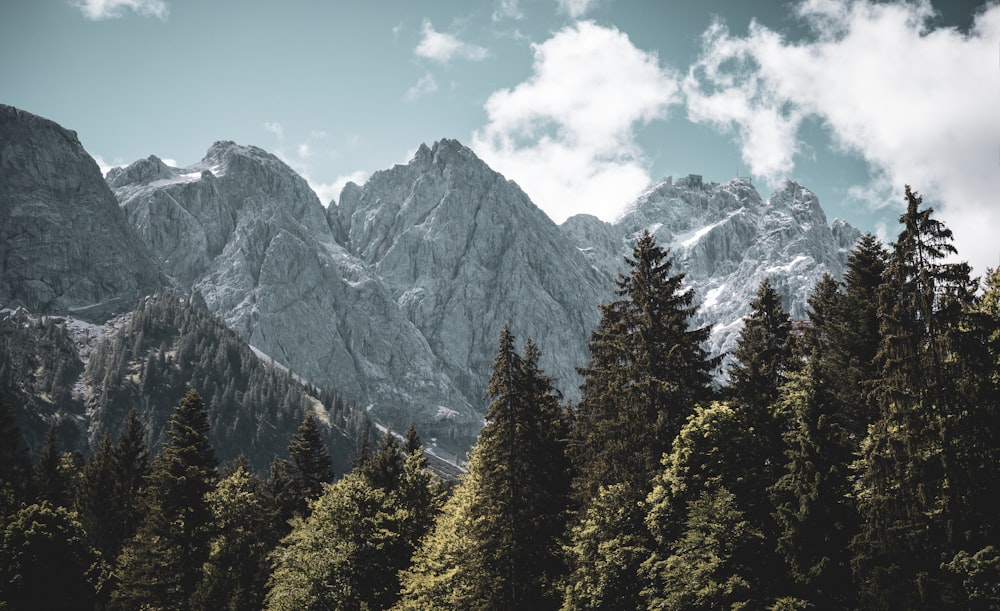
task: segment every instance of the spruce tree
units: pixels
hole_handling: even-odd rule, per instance
[[[601,306],[601,322],[590,336],[590,363],[579,371],[584,377],[581,402],[574,408],[571,453],[577,474],[574,486],[576,497],[581,503],[594,496],[600,487],[628,481],[640,500],[647,492],[651,478],[659,469],[659,462],[697,402],[711,396],[711,375],[719,360],[710,358],[701,345],[709,337],[710,327],[689,329],[695,311],[693,291],[683,289],[684,274],[674,272],[668,252],[656,245],[653,236],[646,232],[636,241],[631,257],[625,259],[629,269],[617,277],[616,300]]]
[[[214,489],[217,476],[217,462],[214,451],[208,439],[209,421],[204,403],[196,391],[190,390],[175,409],[169,423],[168,438],[154,461],[143,501],[145,512],[143,521],[135,535],[127,541],[117,563],[117,571],[120,581],[112,598],[113,607],[125,609],[147,606],[168,609],[190,608],[192,595],[201,577],[202,566],[208,558],[212,521],[211,509],[206,495]]]
[[[469,464],[469,471],[456,495],[469,503],[450,505],[455,514],[442,517],[467,531],[460,541],[444,542],[437,539],[445,535],[438,528],[418,554],[403,590],[416,596],[415,600],[404,596],[406,606],[425,599],[414,582],[431,585],[450,578],[437,571],[454,572],[461,583],[459,592],[444,602],[424,601],[461,608],[554,608],[558,603],[554,586],[563,573],[558,543],[564,528],[568,489],[562,416],[557,395],[548,377],[538,368],[539,350],[529,339],[521,357],[516,353],[509,328],[503,327],[488,392],[492,400],[487,410],[487,424],[480,434]]]
[[[746,317],[733,354],[734,359],[728,368],[729,390],[733,398],[748,409],[751,419],[764,423],[770,420],[769,409],[776,401],[791,355],[790,335],[791,322],[781,303],[781,297],[766,277],[758,289],[755,297],[750,303],[751,311]]]
[[[310,502],[318,498],[322,493],[324,485],[332,482],[334,478],[331,458],[325,442],[321,435],[315,414],[310,410],[304,417],[297,432],[292,438],[288,447],[289,459],[275,458],[271,465],[268,489],[273,505],[274,519],[279,528],[278,539],[287,534],[287,522],[297,515],[303,517],[308,516]]]
[[[973,506],[983,506],[983,482],[995,481],[996,461],[966,454],[961,448],[974,440],[979,427],[995,427],[995,407],[983,403],[976,375],[966,375],[979,367],[969,361],[968,316],[974,292],[967,264],[946,262],[947,257],[955,255],[951,232],[926,209],[920,209],[922,199],[907,186],[905,193],[907,210],[900,218],[903,228],[893,248],[879,296],[880,342],[877,357],[879,372],[873,383],[873,395],[880,412],[863,445],[858,494],[862,528],[855,540],[853,568],[861,587],[861,603],[868,608],[943,608],[962,604],[962,586],[941,568],[965,546],[987,544],[994,533],[983,533]]]

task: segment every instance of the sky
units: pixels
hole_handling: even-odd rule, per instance
[[[1000,2],[996,0],[785,0],[489,0],[386,1],[226,0],[3,0],[0,4],[0,102],[49,118],[74,131],[103,168],[130,163],[153,154],[180,168],[197,162],[215,140],[231,140],[272,151],[307,179],[326,206],[349,179],[360,184],[373,172],[407,162],[420,144],[454,137],[521,188],[558,223],[579,212],[614,221],[635,197],[664,177],[700,174],[709,182],[750,175],[765,198],[787,178],[815,191],[829,219],[842,218],[889,241],[898,235],[904,183],[912,186],[954,232],[959,255],[981,273],[1000,264]]]

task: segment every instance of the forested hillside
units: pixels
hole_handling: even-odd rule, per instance
[[[529,338],[518,351],[513,329],[503,327],[489,385],[487,419],[460,483],[448,490],[429,474],[418,434],[385,435],[376,449],[366,445],[349,473],[333,483],[330,459],[317,435],[318,408],[289,404],[291,414],[306,410],[287,448],[263,480],[239,461],[221,467],[213,440],[254,439],[253,427],[214,432],[220,413],[263,391],[226,350],[193,333],[193,348],[165,337],[163,329],[197,327],[197,313],[175,303],[137,313],[123,337],[145,357],[92,358],[86,375],[104,374],[107,405],[115,405],[116,388],[148,382],[151,389],[170,388],[171,368],[197,360],[213,364],[175,404],[158,452],[149,452],[140,420],[130,416],[118,437],[106,436],[85,465],[59,453],[54,433],[35,457],[24,452],[9,408],[0,409],[3,533],[0,549],[0,587],[10,609],[58,608],[70,601],[83,608],[259,609],[992,609],[1000,607],[1000,517],[993,501],[1000,479],[1000,273],[992,269],[980,283],[967,265],[955,262],[950,232],[908,187],[900,234],[890,245],[865,235],[850,254],[844,279],[823,278],[809,300],[808,321],[792,323],[774,286],[762,281],[727,368],[729,383],[720,389],[711,382],[720,362],[702,348],[709,329],[693,326],[697,301],[667,252],[648,232],[640,237],[590,339],[579,402],[567,404],[539,364],[540,350]]]

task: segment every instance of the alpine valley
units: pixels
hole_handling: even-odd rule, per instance
[[[635,239],[647,230],[669,250],[700,304],[698,323],[714,325],[708,350],[721,355],[734,346],[750,301],[765,277],[779,291],[793,319],[805,318],[806,297],[825,272],[838,277],[860,231],[841,221],[828,222],[815,195],[803,186],[787,181],[765,199],[746,178],[717,184],[693,175],[654,184],[615,224],[580,214],[557,226],[519,188],[454,139],[420,146],[409,163],[374,173],[364,185],[347,184],[337,202],[321,203],[305,180],[274,155],[253,146],[217,141],[194,166],[174,169],[153,155],[103,175],[72,131],[22,110],[0,105],[0,305],[3,309],[0,390],[14,406],[29,443],[37,448],[47,427],[56,422],[80,450],[93,445],[103,431],[117,431],[129,406],[137,406],[156,436],[187,383],[205,388],[222,457],[244,453],[259,468],[281,447],[309,408],[321,412],[331,438],[345,448],[373,422],[402,432],[412,422],[425,440],[435,440],[439,457],[462,456],[483,424],[486,386],[504,322],[519,339],[531,337],[541,350],[541,366],[568,400],[579,398],[577,367],[588,363],[587,341]],[[212,367],[241,372],[242,386],[232,387],[213,376]],[[169,373],[184,368],[194,377],[184,380]],[[159,403],[148,398],[157,392],[168,397]]]

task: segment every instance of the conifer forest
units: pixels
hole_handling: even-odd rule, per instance
[[[885,244],[869,233],[851,251],[843,278],[826,277],[813,288],[806,321],[792,321],[768,280],[760,285],[735,350],[724,359],[703,349],[710,328],[692,325],[699,300],[650,233],[640,236],[590,338],[579,401],[567,403],[539,363],[540,347],[511,328],[498,329],[498,346],[485,403],[485,424],[459,478],[442,477],[430,468],[418,430],[382,433],[332,391],[302,392],[292,375],[260,364],[227,340],[224,328],[171,298],[140,308],[119,339],[94,353],[85,372],[53,370],[42,389],[18,387],[19,370],[45,370],[43,362],[18,361],[7,346],[0,376],[0,610],[108,609],[119,610],[519,609],[1000,609],[1000,406],[1000,269],[975,279],[952,245],[952,234],[907,186],[897,239]],[[95,431],[99,443],[84,454],[54,426],[43,440],[27,440],[12,409],[38,391],[72,401],[64,385],[84,373],[100,390],[99,408],[114,412],[119,429]],[[289,430],[286,448],[263,444],[262,426]],[[66,343],[54,328],[36,355],[41,360]],[[146,417],[156,401],[170,401],[172,415],[163,423]],[[127,405],[123,387],[141,385],[144,403]],[[335,427],[350,447],[321,433]],[[155,354],[140,366],[130,355]],[[3,341],[27,341],[11,330]]]

